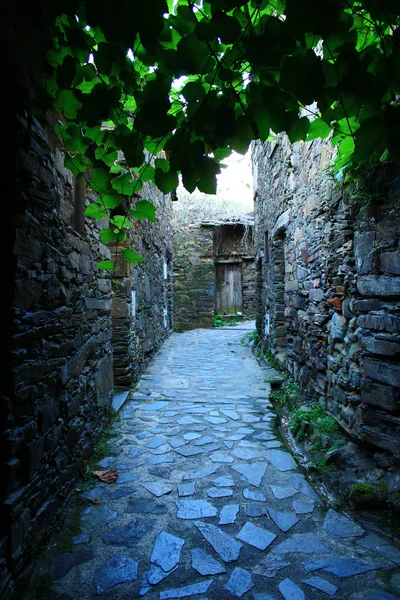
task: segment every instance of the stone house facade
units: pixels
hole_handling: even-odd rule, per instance
[[[180,330],[211,326],[215,314],[231,316],[239,313],[252,318],[255,314],[255,280],[253,246],[253,229],[252,220],[244,222],[231,220],[233,221],[203,221],[177,229],[174,234],[174,320],[176,330]]]
[[[335,177],[331,168],[334,150],[329,143],[319,140],[291,145],[286,135],[281,134],[273,142],[253,144],[253,165],[255,200],[255,231],[257,298],[257,327],[264,340],[264,347],[281,360],[294,379],[309,396],[322,403],[352,437],[379,451],[387,451],[398,462],[400,454],[400,179],[398,170],[391,165],[384,165],[364,184],[345,186]]]
[[[4,372],[1,395],[1,453],[3,461],[3,480],[0,509],[0,597],[12,595],[15,581],[24,576],[31,552],[47,535],[60,509],[70,494],[82,464],[91,454],[94,441],[108,422],[114,387],[128,388],[143,368],[151,353],[158,349],[172,327],[172,240],[170,199],[148,183],[143,187],[142,197],[153,201],[156,207],[156,223],[138,221],[132,229],[129,242],[145,261],[132,269],[124,264],[114,275],[98,269],[97,262],[114,257],[111,249],[102,243],[98,230],[107,225],[106,219],[98,222],[82,216],[92,193],[64,167],[64,156],[57,137],[52,133],[52,117],[42,122],[21,110],[13,121],[14,153],[10,160],[10,177],[15,175],[16,186],[12,191],[12,201],[7,208],[10,227],[7,237],[5,276],[8,283],[5,298],[9,306],[1,315],[6,347],[2,349]]]

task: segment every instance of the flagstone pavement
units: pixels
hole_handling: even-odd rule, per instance
[[[80,534],[74,537],[73,552],[51,557],[49,564],[57,598],[134,600],[143,597],[147,600],[184,598],[200,600],[279,600],[295,600],[329,598],[356,600],[393,600],[400,597],[399,578],[400,550],[345,516],[327,507],[304,477],[296,462],[274,432],[275,415],[268,401],[269,386],[265,369],[260,366],[243,340],[246,324],[231,328],[193,331],[170,336],[121,410],[111,454],[99,462],[99,469],[118,469],[119,477],[114,484],[93,484],[80,498]]]

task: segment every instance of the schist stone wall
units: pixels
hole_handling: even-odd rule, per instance
[[[114,256],[102,242],[98,230],[108,224],[82,217],[87,199],[85,190],[63,166],[64,158],[50,126],[24,114],[18,121],[16,135],[18,139],[16,166],[17,189],[12,204],[14,226],[13,237],[13,255],[8,282],[14,295],[10,326],[11,348],[11,377],[1,396],[1,454],[4,463],[0,521],[0,597],[11,595],[15,582],[25,571],[32,549],[47,536],[57,514],[72,490],[83,460],[90,456],[94,441],[108,421],[114,385],[128,387],[152,351],[159,347],[171,327],[171,237],[169,199],[148,186],[143,192],[157,205],[157,223],[136,223],[130,240],[136,251],[142,254],[145,262],[131,269],[125,264],[115,276],[97,268],[97,262]]]
[[[318,140],[308,143],[301,142],[291,145],[285,135],[280,135],[275,141],[262,144],[258,141],[253,148],[253,164],[255,195],[255,230],[257,289],[257,328],[264,338],[265,347],[284,361],[285,366],[305,392],[321,402],[354,438],[389,452],[394,457],[400,457],[400,182],[399,172],[391,165],[382,166],[373,177],[375,187],[372,193],[367,184],[346,188],[333,176],[330,166],[335,153],[329,144]],[[379,191],[379,199],[370,200]]]
[[[253,253],[252,225],[217,222],[199,222],[199,223],[178,228],[174,233],[174,320],[175,328],[180,330],[211,326],[213,317],[217,312],[217,296],[219,289],[218,273],[221,265],[234,266],[238,272],[237,277],[242,313],[250,317],[255,315],[255,277]]]
[[[172,205],[170,197],[163,194],[153,185],[145,183],[140,193],[142,197],[153,202],[156,207],[156,223],[151,223],[145,220],[135,222],[130,234],[129,244],[143,257],[144,261],[133,267],[120,261],[120,270],[113,276],[112,289],[112,337],[115,386],[122,389],[128,389],[144,369],[152,353],[159,348],[165,338],[173,328],[172,254],[172,234],[171,219]],[[115,257],[115,249],[111,249],[113,258]]]

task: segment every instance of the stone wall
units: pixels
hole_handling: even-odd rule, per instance
[[[400,182],[399,173],[391,166],[384,166],[374,175],[375,187],[371,192],[370,182],[346,187],[335,178],[330,167],[335,152],[330,145],[319,140],[291,145],[285,135],[280,135],[275,141],[263,144],[257,142],[253,148],[253,162],[255,185],[255,232],[258,299],[257,326],[272,354],[283,360],[287,369],[306,392],[324,405],[353,437],[374,446],[400,457],[400,364],[400,250]]]
[[[200,222],[195,225],[181,227],[174,232],[174,317],[176,330],[180,330],[211,326],[213,317],[216,311],[216,263],[221,262],[235,262],[240,263],[243,311],[246,316],[253,317],[255,313],[255,277],[253,253],[252,226],[245,226],[241,224],[219,222]],[[244,243],[244,234],[248,235]]]
[[[203,227],[199,224],[195,226],[180,228],[174,232],[174,263],[173,267],[174,283],[174,316],[175,326],[178,331],[188,329],[211,326],[214,312],[215,270],[213,258],[213,227]]]
[[[2,440],[2,457],[5,463],[3,500],[1,506],[1,546],[5,569],[18,576],[25,564],[33,543],[37,544],[45,536],[63,502],[71,491],[82,460],[88,457],[94,440],[106,423],[113,385],[112,365],[110,280],[96,268],[97,262],[110,256],[109,249],[100,242],[97,225],[86,222],[85,231],[79,233],[73,229],[75,195],[73,177],[63,166],[63,156],[49,127],[44,127],[34,118],[25,116],[19,119],[19,145],[17,157],[17,192],[14,198],[14,247],[12,353],[12,387],[4,400],[5,418]],[[12,585],[5,583],[5,589],[10,591]]]
[[[115,386],[122,389],[129,388],[143,370],[149,358],[155,350],[159,349],[164,339],[173,328],[172,259],[171,198],[162,194],[153,184],[145,183],[141,191],[141,197],[151,200],[156,207],[156,222],[142,221],[135,222],[128,242],[145,260],[132,268],[129,264],[121,264],[121,270],[113,277],[112,294],[112,305],[114,364],[114,372]]]
[[[4,463],[0,524],[0,598],[10,596],[15,582],[24,574],[32,551],[47,536],[60,509],[72,490],[83,461],[90,456],[94,441],[108,422],[114,386],[128,387],[143,368],[148,358],[160,345],[172,326],[172,289],[170,201],[147,183],[142,192],[156,204],[157,223],[136,222],[129,242],[145,259],[140,266],[130,268],[124,264],[115,277],[97,268],[98,261],[115,257],[101,241],[99,229],[107,225],[107,219],[97,222],[83,217],[83,210],[91,197],[63,166],[64,157],[50,126],[25,115],[18,120],[17,133],[16,179],[18,184],[13,201],[13,261],[9,281],[14,290],[10,327],[12,379],[2,398],[2,456]]]

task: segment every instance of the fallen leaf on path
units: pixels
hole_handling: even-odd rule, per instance
[[[100,504],[101,500],[98,498],[94,498],[89,500],[93,505],[97,505]]]
[[[109,469],[111,470],[101,471],[93,471],[92,474],[103,482],[109,484],[114,483],[118,478],[118,471],[114,469]]]

